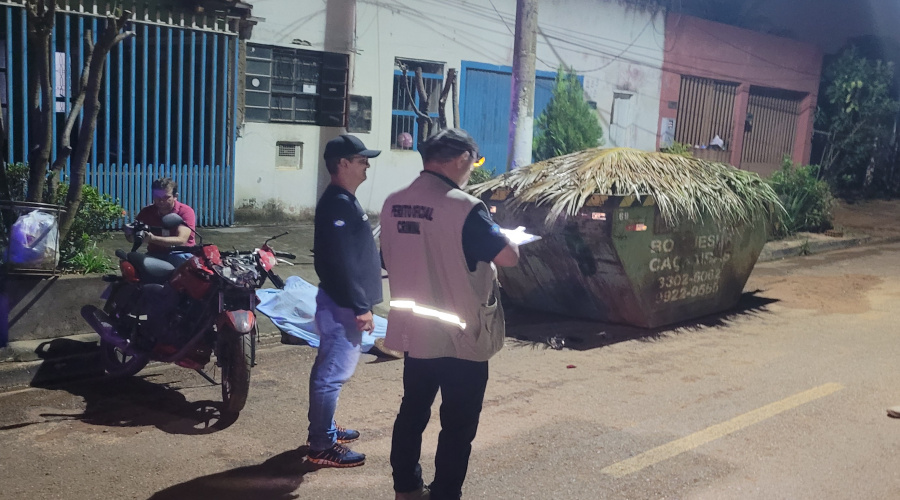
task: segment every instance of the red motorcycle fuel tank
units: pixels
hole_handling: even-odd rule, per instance
[[[199,300],[203,298],[208,292],[212,284],[210,278],[213,272],[204,265],[202,259],[196,256],[193,256],[176,269],[169,281],[169,283],[176,291],[185,293],[194,299]],[[216,250],[216,256],[218,256],[218,251]]]
[[[215,265],[222,265],[221,255],[216,245],[204,245],[203,248],[204,257],[208,260],[210,264]]]

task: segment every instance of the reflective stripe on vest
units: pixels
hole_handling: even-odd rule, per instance
[[[415,314],[421,316],[434,318],[441,321],[455,325],[464,330],[467,324],[460,320],[459,316],[433,308],[419,305],[411,300],[391,300],[389,305],[393,308],[409,310]]]

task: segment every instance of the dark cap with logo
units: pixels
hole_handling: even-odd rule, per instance
[[[479,149],[476,142],[465,130],[457,128],[443,129],[425,141],[419,148],[423,161],[436,160],[446,160],[457,157],[461,154],[466,153],[471,153],[477,158]]]
[[[327,142],[323,157],[327,160],[333,158],[343,158],[358,155],[370,158],[377,157],[382,151],[367,149],[361,140],[356,137],[349,135],[342,135]]]

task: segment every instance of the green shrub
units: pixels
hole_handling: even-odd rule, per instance
[[[815,165],[795,166],[787,156],[783,161],[781,170],[775,173],[767,180],[780,198],[785,208],[785,212],[775,213],[772,228],[772,237],[781,238],[800,231],[819,232],[832,228],[834,199],[828,183],[818,178],[819,166]]]
[[[560,68],[557,75],[553,92],[550,102],[535,122],[535,135],[533,143],[533,155],[536,162],[558,156],[599,146],[603,135],[596,113],[585,100],[582,86],[573,71]]]
[[[660,152],[671,154],[675,154],[689,158],[693,158],[693,149],[692,145],[685,143],[674,141],[671,146],[660,148]]]
[[[71,259],[78,254],[89,250],[94,242],[103,240],[109,237],[108,229],[111,224],[123,216],[123,208],[111,196],[102,194],[94,186],[86,185],[82,187],[82,200],[72,226],[65,241],[61,242],[61,250],[60,259],[62,263],[69,264]],[[64,204],[68,189],[68,184],[61,183],[57,195],[56,204]]]
[[[79,251],[66,261],[66,266],[77,272],[84,274],[104,272],[113,268],[112,261],[96,246],[96,242],[91,241],[83,250]]]
[[[6,171],[10,189],[11,199],[15,201],[25,201],[29,171],[28,166],[22,163],[16,163],[8,165],[7,164]]]
[[[101,194],[94,186],[86,185],[82,189],[82,200],[72,226],[66,239],[60,242],[60,265],[77,271],[88,272],[80,265],[92,262],[91,252],[101,252],[96,248],[95,243],[109,237],[108,227],[123,215],[123,208],[109,195]],[[27,165],[19,163],[6,166],[7,177],[9,181],[13,201],[24,201],[29,173]],[[56,198],[53,203],[63,205],[68,191],[68,183],[60,183]],[[45,202],[49,194],[45,193]],[[92,268],[97,266],[90,264]]]
[[[474,169],[470,177],[469,184],[470,185],[480,184],[481,183],[491,179],[492,175],[491,171],[479,167]]]

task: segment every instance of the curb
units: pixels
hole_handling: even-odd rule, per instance
[[[802,241],[798,240],[790,243],[787,247],[769,250],[764,248],[756,262],[765,262],[806,255],[816,254],[844,249],[857,246],[883,244],[900,242],[900,236],[878,237],[874,237],[866,235],[862,235],[857,237],[835,238],[832,240],[806,240]],[[801,249],[805,246],[806,254],[801,254]]]
[[[801,252],[805,251],[807,255],[842,249],[865,244],[869,242],[872,238],[869,236],[863,236],[852,238],[843,238],[823,241],[819,240],[812,241],[808,240],[791,242],[787,247],[768,250],[764,248],[757,262],[764,262],[778,260],[791,257],[797,257],[805,255]]]

